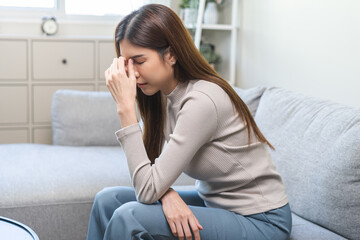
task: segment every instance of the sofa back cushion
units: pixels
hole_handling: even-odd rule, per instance
[[[105,92],[85,91],[66,89],[58,89],[53,96],[51,110],[53,142],[54,145],[83,146],[117,146],[119,145],[114,134],[121,126],[120,118],[117,114],[115,102],[110,92]],[[261,96],[266,87],[260,86],[248,89],[244,89],[233,86],[234,89],[248,106],[254,117]],[[137,118],[140,124],[143,129],[143,123],[136,104]]]
[[[270,150],[271,155],[284,182],[292,211],[304,218],[320,225],[348,238],[355,239],[360,239],[360,147],[360,109],[313,97],[276,87],[268,87],[261,98],[255,118],[257,125],[269,142],[275,147],[276,151]]]
[[[114,135],[115,131],[121,128],[120,118],[117,114],[116,104],[112,97],[110,92],[103,92],[85,91],[65,89],[59,89],[54,93],[51,108],[52,130],[52,139],[54,145],[83,146],[117,146],[118,144]]]
[[[233,88],[248,107],[253,117],[255,116],[259,103],[260,99],[266,88],[265,86],[258,86],[250,88],[241,88],[234,86],[232,86]]]

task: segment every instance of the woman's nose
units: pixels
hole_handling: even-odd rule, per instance
[[[135,77],[137,78],[141,77],[140,76],[139,72],[135,70]]]

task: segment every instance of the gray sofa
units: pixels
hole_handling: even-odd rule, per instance
[[[90,212],[95,194],[105,187],[118,185],[131,186],[125,155],[114,134],[121,126],[111,94],[107,92],[91,92],[71,90],[57,90],[53,96],[52,113],[53,145],[39,144],[0,144],[0,215],[17,220],[31,227],[38,235],[41,240],[85,240]],[[303,240],[360,239],[360,109],[342,105],[337,103],[312,97],[277,87],[258,87],[246,89],[234,88],[248,106],[262,132],[277,150],[270,152],[276,166],[284,181],[293,215],[292,240]],[[182,173],[173,186],[175,190],[186,189],[194,189],[195,180]]]

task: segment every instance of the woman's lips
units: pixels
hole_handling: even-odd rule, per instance
[[[142,87],[143,87],[148,83],[144,83],[142,84],[138,83],[137,86],[141,88]]]

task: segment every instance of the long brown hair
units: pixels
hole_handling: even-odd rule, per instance
[[[259,140],[266,143],[275,151],[274,147],[267,141],[258,128],[247,106],[228,82],[218,75],[216,71],[210,66],[200,53],[194,44],[191,36],[176,13],[166,6],[158,4],[149,4],[141,7],[123,18],[116,27],[115,32],[115,45],[117,57],[121,56],[119,42],[125,39],[135,45],[156,50],[163,59],[166,52],[170,50],[176,57],[177,62],[174,66],[174,74],[176,79],[181,82],[185,82],[194,79],[202,79],[217,84],[225,90],[243,121],[247,123],[248,135],[248,140],[250,145],[250,126]],[[138,87],[136,100],[139,111],[144,124],[143,131],[143,139],[147,154],[152,164],[160,154],[164,136],[163,133],[165,121],[166,101],[166,97],[162,96],[160,91],[151,96],[145,95]]]

